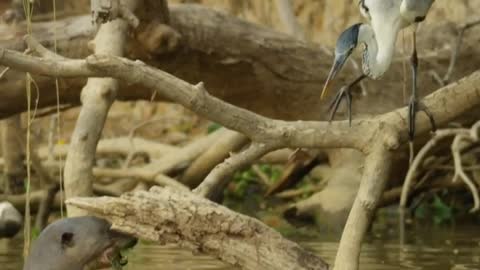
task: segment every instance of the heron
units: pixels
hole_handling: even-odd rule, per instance
[[[343,87],[338,91],[329,108],[330,112],[330,122],[334,117],[342,100],[346,98],[349,122],[351,126],[352,119],[351,115],[352,97],[350,90],[358,83],[366,78],[377,80],[389,70],[394,54],[397,37],[400,31],[409,26],[414,25],[413,38],[413,50],[410,59],[412,74],[412,90],[408,106],[409,134],[410,141],[414,139],[416,113],[422,111],[428,116],[433,130],[436,129],[433,116],[425,105],[418,99],[417,86],[418,60],[416,44],[416,28],[419,23],[424,21],[430,8],[435,0],[359,0],[359,9],[363,16],[367,18],[370,24],[364,23],[354,24],[343,32],[338,38],[335,49],[335,59],[323,89],[321,97],[324,97],[332,80],[336,77],[351,54],[359,45],[363,45],[362,75],[349,84]]]

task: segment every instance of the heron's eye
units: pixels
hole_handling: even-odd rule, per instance
[[[360,0],[360,3],[359,3],[366,13],[370,12],[369,11],[369,9],[365,4],[364,0]]]

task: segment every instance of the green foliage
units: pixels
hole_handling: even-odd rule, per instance
[[[257,168],[265,175],[267,179],[261,179],[256,171],[251,167],[239,172],[235,173],[227,188],[224,191],[223,205],[237,212],[251,216],[260,220],[269,226],[275,229],[283,235],[288,237],[309,239],[318,236],[318,231],[304,224],[301,228],[297,228],[286,221],[283,215],[285,208],[285,200],[274,197],[276,196],[265,197],[266,190],[281,179],[283,171],[283,167],[278,165],[258,164]],[[307,176],[297,183],[296,188],[300,188],[308,191],[303,197],[307,196],[314,193],[314,189],[322,181],[313,177]],[[264,184],[266,180],[269,184]],[[300,195],[295,199],[300,199]]]
[[[237,172],[234,176],[233,180],[231,184],[227,190],[227,196],[231,196],[240,199],[245,197],[247,189],[250,185],[255,184],[257,183],[256,174],[250,169],[239,172]]]
[[[216,131],[221,128],[223,127],[221,125],[216,123],[213,123],[209,125],[207,131],[208,134],[210,134]]]
[[[452,221],[453,217],[453,211],[452,207],[446,204],[440,197],[436,196],[435,195],[432,205],[434,212],[433,219],[435,224],[443,224],[443,223]]]
[[[39,236],[41,232],[41,230],[40,229],[36,227],[32,227],[31,232],[31,239],[32,241],[36,240]]]
[[[233,177],[233,180],[226,191],[225,196],[228,197],[233,197],[238,199],[242,199],[247,195],[247,191],[249,187],[256,186],[260,186],[260,181],[257,174],[250,168],[244,170],[236,173]],[[272,184],[278,181],[282,175],[282,171],[277,167],[265,164],[261,164],[263,165],[259,165],[260,170],[267,175],[269,180]]]
[[[446,203],[444,201],[441,197],[435,194],[432,200],[421,204],[415,209],[415,217],[418,219],[431,219],[435,225],[441,225],[453,222],[454,217],[454,213],[453,206]]]
[[[259,166],[260,170],[268,176],[269,176],[269,180],[273,183],[276,183],[280,178],[282,174],[282,171],[277,167],[267,164],[262,164],[260,165]]]
[[[251,215],[257,215],[259,209],[265,209],[265,201],[264,194],[267,188],[254,170],[250,167],[242,171],[235,173],[232,180],[224,192],[224,199],[223,204],[228,207],[238,212]],[[269,182],[272,183],[280,179],[282,171],[276,167],[268,165],[258,165],[259,169],[267,176]]]

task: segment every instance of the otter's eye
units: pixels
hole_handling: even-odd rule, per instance
[[[61,235],[61,242],[62,248],[70,247],[73,246],[73,240],[74,234],[70,232],[66,232]]]

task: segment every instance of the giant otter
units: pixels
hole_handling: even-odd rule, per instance
[[[124,234],[112,231],[110,223],[102,219],[95,217],[76,217],[63,219],[55,222],[46,227],[32,246],[30,254],[25,262],[23,270],[78,270],[95,269],[111,266],[115,259],[121,258],[120,250],[132,247],[136,244],[136,239]]]

